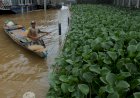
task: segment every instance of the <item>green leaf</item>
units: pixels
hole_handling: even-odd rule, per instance
[[[137,67],[132,63],[128,63],[126,64],[125,65],[125,66],[128,71],[134,73],[132,72],[137,72]]]
[[[140,98],[140,92],[137,92],[133,93],[134,97],[135,98]]]
[[[64,75],[61,75],[59,78],[60,81],[64,82],[68,82],[69,80],[68,81],[68,76]]]
[[[116,79],[116,75],[112,73],[108,73],[106,76],[106,81],[111,85],[113,85],[115,83]]]
[[[137,46],[137,51],[139,51],[140,53],[140,43],[138,43]]]
[[[100,77],[100,80],[105,84],[107,84],[106,78],[104,77]]]
[[[129,43],[129,45],[136,45],[137,43],[138,42],[134,39],[132,39]]]
[[[92,66],[89,64],[84,64],[82,69],[85,70],[86,70],[90,67],[88,66]]]
[[[114,62],[117,58],[117,56],[116,52],[114,52],[108,51],[107,53],[111,58]]]
[[[128,82],[126,81],[122,81],[124,80],[120,81],[116,84],[116,87],[122,89],[129,88],[130,86]]]
[[[137,49],[137,46],[135,45],[130,45],[127,47],[128,55],[131,59],[132,58],[136,56],[136,53],[135,53]]]
[[[124,56],[124,52],[123,49],[118,49],[118,52],[119,56]]]
[[[98,44],[102,42],[102,38],[100,37],[98,37],[94,40],[96,45],[97,44]]]
[[[129,52],[133,52],[131,53],[136,52],[136,46],[134,45],[129,45],[127,48],[128,53]]]
[[[101,44],[102,48],[106,49],[110,49],[111,47],[111,45],[107,42],[102,42]]]
[[[81,98],[81,95],[84,95],[82,94],[80,94],[78,90],[77,90],[73,92],[72,91],[71,98]]]
[[[131,76],[131,73],[129,72],[121,72],[120,75],[119,73],[117,78],[121,80],[125,79],[126,78]]]
[[[131,88],[133,89],[140,85],[140,79],[134,79],[131,83]]]
[[[68,92],[69,84],[66,83],[62,83],[61,86],[61,88],[64,93]]]
[[[106,58],[106,54],[102,52],[98,52],[99,56],[99,59],[103,59]]]
[[[106,64],[111,64],[111,61],[108,59],[106,58],[102,61]]]
[[[118,93],[116,92],[114,93],[112,93],[107,96],[107,98],[120,98]]]
[[[49,83],[53,88],[56,88],[56,83],[55,83],[57,75],[56,73],[52,72],[51,71],[48,75]]]
[[[73,65],[73,61],[71,59],[67,59],[66,62],[72,65]]]
[[[70,92],[74,92],[75,90],[75,86],[69,86],[68,91]]]
[[[106,86],[102,87],[100,87],[99,92],[101,94],[106,92]]]
[[[79,69],[80,68],[76,67],[72,69],[72,73],[74,76],[78,76],[79,74]]]
[[[83,77],[85,80],[86,81],[90,83],[91,83],[93,78],[93,74],[90,72],[85,72],[84,74],[83,72]]]
[[[100,72],[101,72],[102,77],[103,76],[106,76],[107,73],[111,72],[107,67],[103,67]]]
[[[118,60],[117,65],[116,63],[117,69],[121,70],[119,69],[123,69],[121,68],[124,67],[125,61],[123,60]]]
[[[113,86],[109,85],[107,85],[106,88],[106,92],[110,93],[114,93],[114,90]]]
[[[88,85],[84,84],[79,84],[78,87],[81,92],[86,95],[89,93],[89,89]]]
[[[78,78],[75,76],[70,75],[68,78],[69,82],[74,82],[74,83],[78,82]]]
[[[94,65],[90,67],[89,66],[89,70],[98,74],[100,74],[100,67],[98,65]]]
[[[89,49],[90,51],[90,46],[88,45],[84,45],[86,46],[83,46],[84,53],[89,53],[90,52]]]
[[[136,58],[140,58],[140,53],[139,51],[136,57]]]
[[[121,70],[125,69],[125,64],[131,62],[130,58],[122,58],[120,59],[119,59],[116,65],[119,70]]]
[[[115,43],[113,48],[116,50],[124,48],[123,47],[123,42],[119,41]]]
[[[115,36],[111,36],[111,40],[112,39],[116,41],[120,40],[119,39],[119,38]]]
[[[95,52],[94,51],[92,57],[94,61],[98,59],[98,54]]]
[[[67,71],[71,71],[72,67],[73,66],[66,66],[65,68]]]

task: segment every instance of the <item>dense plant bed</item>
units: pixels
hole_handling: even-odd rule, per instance
[[[97,5],[76,5],[71,8],[72,15],[71,26],[70,32],[67,34],[67,39],[64,46],[62,55],[57,59],[57,63],[53,67],[54,71],[49,74],[50,84],[51,86],[47,98],[140,98],[140,11],[134,11],[127,9],[121,9],[109,6]]]

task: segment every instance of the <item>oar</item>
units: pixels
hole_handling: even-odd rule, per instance
[[[46,33],[38,37],[38,39],[39,39],[44,36],[50,34],[52,32],[46,32]]]
[[[47,30],[50,29],[45,26],[40,26],[38,27],[41,32],[44,33],[49,31]],[[58,27],[56,30],[56,26],[54,29],[50,30],[48,30],[52,32],[58,30]]]
[[[48,32],[47,28],[46,30],[41,30],[44,28],[40,29],[38,29],[42,32],[40,33],[44,33]],[[50,32],[53,32],[59,29],[52,29],[54,30],[50,30]]]
[[[40,39],[40,38],[45,36],[46,35],[50,34],[55,31],[59,29],[54,29],[50,31],[52,32],[48,32],[46,28],[46,31],[43,30],[42,32],[40,27],[40,29],[41,33],[45,33],[37,38]],[[42,29],[44,29],[43,27]],[[50,37],[50,39],[51,39],[51,38]]]

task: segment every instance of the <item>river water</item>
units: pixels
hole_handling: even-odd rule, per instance
[[[50,30],[55,30],[52,32],[58,32],[58,25],[57,27],[58,19],[59,14],[58,16],[59,11],[57,10],[49,10],[46,12],[42,11],[44,10],[38,10],[40,11],[35,11],[24,14],[10,15],[1,15],[0,18],[0,98],[22,98],[23,94],[28,91],[34,92],[36,96],[36,98],[46,98],[47,90],[48,92],[49,86],[47,77],[48,71],[48,64],[54,63],[53,62],[54,60],[53,59],[59,51],[58,49],[59,45],[58,43],[55,43],[55,47],[52,43],[50,46],[50,50],[49,56],[47,59],[43,59],[21,47],[12,41],[4,32],[2,27],[5,20],[10,19],[11,19],[19,24],[23,24],[25,27],[29,27],[30,26],[30,22],[31,20],[35,20],[40,27],[40,25],[47,26]],[[58,39],[56,36],[55,41]],[[50,29],[49,27],[50,25]]]

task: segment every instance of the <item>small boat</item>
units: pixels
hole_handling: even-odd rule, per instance
[[[45,58],[46,56],[47,58],[47,51],[46,46],[45,48],[43,44],[32,43],[34,42],[29,38],[27,36],[27,31],[24,26],[13,23],[15,22],[9,21],[7,23],[6,21],[4,26],[5,27],[3,27],[6,34],[9,35],[10,38],[16,42],[16,43],[25,48],[28,50],[33,52],[41,57]]]

